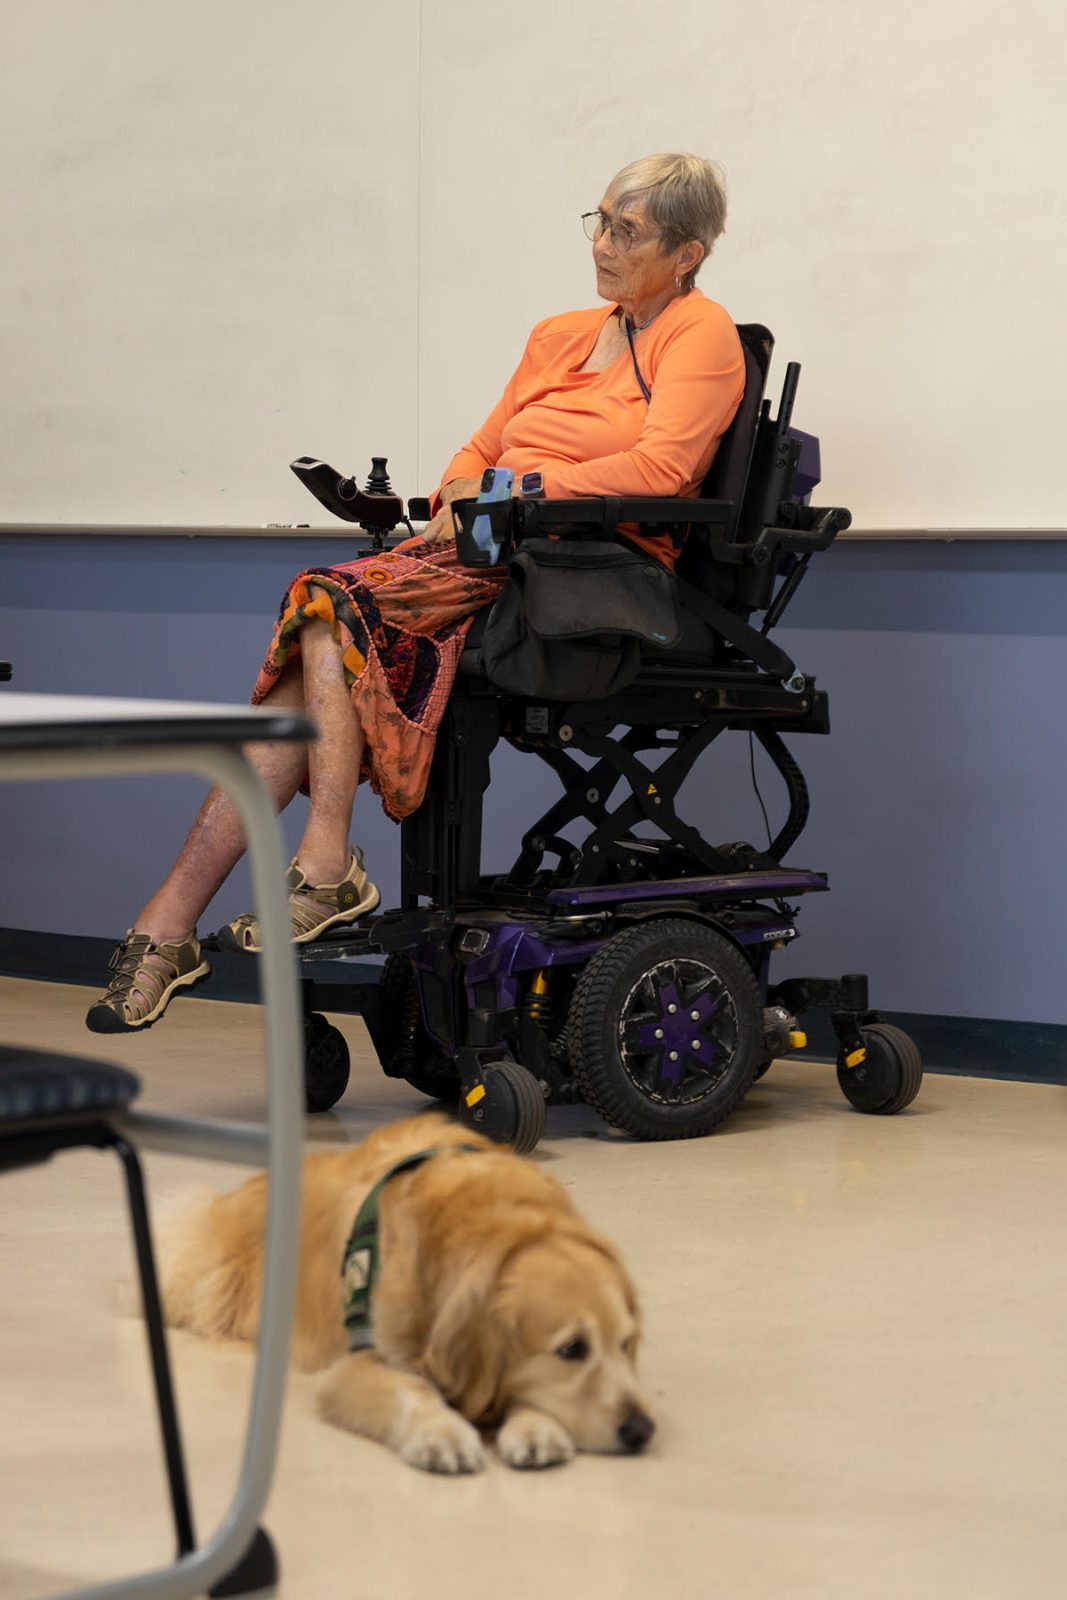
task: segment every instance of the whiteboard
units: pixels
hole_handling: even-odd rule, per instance
[[[362,473],[372,453],[386,454],[401,493],[425,492],[496,399],[536,319],[597,300],[579,219],[624,162],[659,149],[692,149],[725,165],[730,193],[729,227],[698,282],[739,321],[765,322],[778,340],[772,390],[789,358],[803,363],[795,422],[823,440],[823,502],[848,505],[860,530],[1067,530],[1060,468],[1067,262],[1067,8],[1058,0],[902,0],[881,7],[848,0],[667,0],[654,11],[634,0],[398,0],[393,4],[232,0],[37,0],[9,10],[0,75],[0,158],[8,217],[0,275],[3,345],[1,522],[209,526],[322,520],[286,467],[305,452]]]
[[[318,0],[67,0],[8,0],[0,62],[0,185],[11,219],[0,256],[2,339],[0,521],[217,526],[320,520],[317,505],[287,469],[292,458],[311,453],[364,469],[362,457],[380,449],[405,481],[414,475],[417,350],[417,7],[412,0],[386,7]]]

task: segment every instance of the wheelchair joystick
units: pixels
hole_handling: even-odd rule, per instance
[[[387,458],[379,457],[372,457],[372,467],[363,492],[369,495],[394,495],[387,470]],[[354,475],[338,479],[336,487],[338,496],[345,502],[351,502],[361,494],[358,483]]]
[[[379,457],[372,457],[372,468],[367,480],[366,489],[367,493],[375,493],[392,494],[392,487],[387,470],[387,458]]]

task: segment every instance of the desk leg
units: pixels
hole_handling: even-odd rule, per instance
[[[303,1050],[296,968],[290,936],[282,834],[270,797],[256,774],[238,751],[209,744],[188,744],[157,748],[21,754],[0,761],[0,778],[17,780],[195,771],[222,785],[237,806],[248,841],[256,910],[262,932],[261,975],[265,1020],[269,1114],[267,1148],[269,1184],[263,1294],[251,1403],[241,1467],[234,1497],[218,1528],[202,1547],[163,1568],[71,1592],[64,1600],[185,1600],[218,1584],[221,1592],[232,1592],[226,1578],[248,1557],[248,1576],[267,1543],[258,1526],[273,1476],[287,1374],[298,1260],[301,1153],[304,1117]],[[145,1128],[155,1127],[169,1149],[185,1148],[193,1155],[206,1143],[212,1155],[222,1155],[227,1133],[216,1120],[156,1116],[145,1117]],[[233,1130],[234,1158],[248,1159],[250,1129]],[[138,1116],[134,1113],[121,1120],[124,1131],[138,1135]]]

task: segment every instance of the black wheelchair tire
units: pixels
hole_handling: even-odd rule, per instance
[[[305,1106],[308,1113],[319,1113],[329,1110],[341,1099],[348,1085],[350,1073],[350,1056],[345,1036],[320,1013],[311,1013],[304,1020],[304,1072]]]
[[[498,1143],[509,1145],[516,1154],[523,1155],[533,1150],[541,1138],[545,1124],[545,1098],[539,1083],[529,1070],[514,1060],[506,1059],[487,1066],[484,1070],[485,1095],[471,1108],[462,1097],[459,1104],[459,1119],[461,1123]]]
[[[613,937],[587,964],[576,985],[566,1028],[575,1078],[584,1098],[608,1123],[646,1141],[706,1136],[737,1108],[750,1086],[759,1063],[763,1039],[763,1000],[751,967],[743,954],[725,936],[709,926],[686,918],[657,918],[631,927]],[[684,1104],[665,1104],[640,1088],[624,1064],[620,1042],[626,1004],[645,975],[670,962],[690,962],[711,972],[732,1013],[735,1034],[727,1061],[705,1093]]]
[[[837,1073],[840,1088],[851,1105],[861,1113],[877,1115],[893,1115],[906,1108],[916,1097],[922,1084],[923,1070],[921,1055],[915,1043],[907,1033],[892,1024],[874,1023],[861,1028],[861,1032],[868,1059],[857,1068],[848,1068],[839,1055]]]
[[[387,1040],[381,1064],[388,1075],[402,1078],[414,1088],[432,1099],[453,1103],[459,1098],[460,1081],[455,1069],[426,1032],[421,1020],[414,967],[406,954],[399,952],[389,956],[383,965],[379,986],[381,1012],[387,1027]]]

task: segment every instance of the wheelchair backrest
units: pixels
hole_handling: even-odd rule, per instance
[[[720,443],[714,460],[701,490],[702,498],[729,501],[733,509],[726,533],[728,538],[736,537],[747,490],[757,435],[759,418],[774,344],[773,336],[767,328],[758,324],[737,325],[746,364],[746,377],[744,393],[736,414]]]

